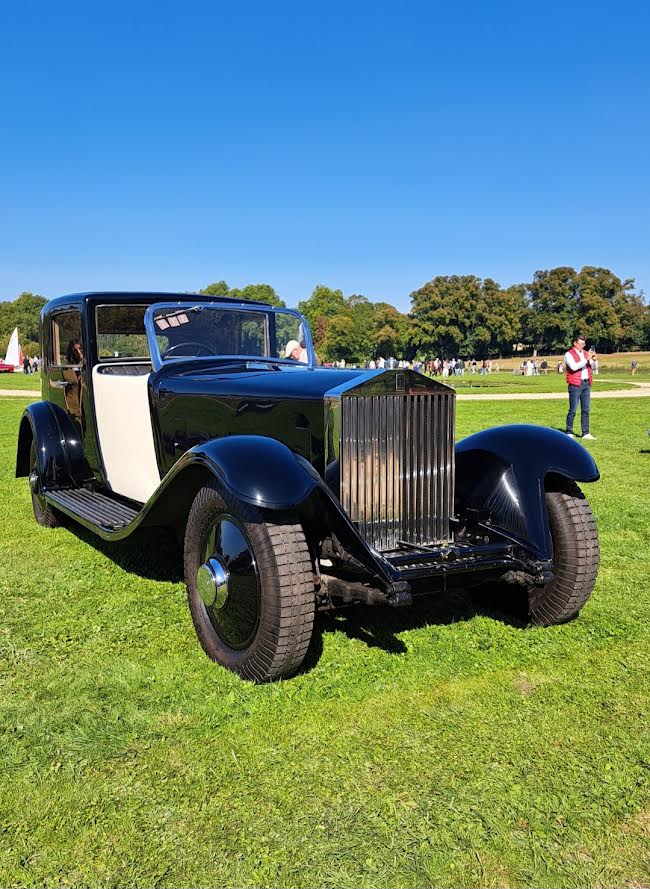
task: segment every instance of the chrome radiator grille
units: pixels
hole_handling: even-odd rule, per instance
[[[383,552],[397,548],[400,540],[414,545],[448,541],[450,518],[453,508],[454,476],[454,392],[433,392],[426,394],[406,394],[341,397],[340,496],[342,505],[365,539],[376,549]]]

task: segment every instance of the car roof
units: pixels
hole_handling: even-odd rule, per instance
[[[224,296],[218,296],[195,293],[186,293],[138,291],[93,291],[70,294],[56,297],[48,301],[42,310],[47,313],[59,307],[75,304],[107,300],[113,303],[147,302],[146,303],[186,301],[194,303],[198,301],[205,302],[226,303],[231,304],[236,303],[243,306],[252,305],[273,308],[270,304],[251,300],[239,300]]]

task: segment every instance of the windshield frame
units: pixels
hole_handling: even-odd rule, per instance
[[[153,369],[157,371],[164,367],[180,362],[195,361],[204,363],[227,360],[245,363],[250,362],[280,364],[291,367],[312,368],[316,365],[312,339],[308,323],[302,314],[293,309],[283,308],[243,301],[222,302],[195,300],[180,300],[176,301],[163,301],[151,304],[146,310],[144,319]],[[288,314],[297,318],[302,325],[305,338],[305,348],[308,358],[308,363],[298,362],[292,359],[268,356],[250,355],[177,356],[162,359],[156,335],[154,314],[157,310],[164,309],[173,310],[182,308],[187,311],[213,309],[228,311],[245,311],[257,314]]]

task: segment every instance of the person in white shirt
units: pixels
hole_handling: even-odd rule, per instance
[[[308,355],[305,347],[295,340],[290,340],[285,347],[285,358],[289,358],[301,363],[308,363]]]
[[[573,425],[579,402],[581,409],[581,430],[583,439],[594,440],[594,436],[590,434],[590,392],[593,379],[592,365],[596,355],[595,350],[585,350],[585,337],[576,333],[573,342],[573,346],[564,354],[564,361],[566,368],[566,379],[568,387],[569,403],[569,409],[566,420],[566,434],[573,437]]]

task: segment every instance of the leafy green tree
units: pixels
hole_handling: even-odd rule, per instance
[[[12,330],[16,326],[15,321],[15,315],[12,303],[3,301],[0,305],[0,358],[5,356]]]
[[[319,351],[319,356],[322,361],[322,347],[325,342],[327,334],[328,320],[325,316],[321,316],[316,321],[315,327],[310,327],[312,334],[312,339],[314,344],[314,348]]]
[[[230,296],[230,289],[228,283],[221,279],[220,281],[209,284],[207,287],[199,291],[200,294],[218,296]]]
[[[649,347],[650,343],[645,345],[645,326],[650,318],[650,307],[646,304],[643,292],[638,294],[634,292],[634,279],[623,280],[621,290],[615,298],[614,303],[621,329],[621,333],[618,345],[618,350],[636,350]]]
[[[498,341],[496,327],[501,325],[501,319],[499,303],[502,290],[496,282],[489,278],[481,282],[478,290],[475,295],[474,322],[467,331],[464,343],[461,350],[463,355],[467,357],[471,356],[479,358],[487,357],[491,352],[491,346]],[[472,287],[472,294],[474,297],[474,291]]]
[[[634,279],[623,281],[608,268],[585,266],[577,274],[573,268],[565,267],[536,272],[533,283],[528,286],[530,301],[527,327],[532,343],[545,352],[564,349],[578,328],[600,351],[609,352],[633,348],[644,340],[643,327],[646,308],[643,297],[634,293]]]
[[[317,285],[307,300],[299,302],[297,308],[307,319],[313,336],[315,348],[320,351],[324,343],[328,326],[327,321],[338,314],[345,314],[346,302],[341,290],[334,290],[324,285]]]
[[[559,267],[554,269],[536,271],[532,283],[528,285],[530,308],[528,315],[528,338],[531,342],[543,352],[550,353],[565,349],[575,331],[578,320],[578,311],[577,298],[578,284],[576,270],[570,267]]]
[[[276,307],[284,308],[286,304],[278,295],[275,290],[270,284],[250,284],[241,289],[231,289],[228,296],[237,299],[263,302]]]
[[[239,300],[243,300],[263,302],[278,307],[285,307],[285,303],[278,295],[274,288],[268,284],[251,284],[247,285],[243,288],[230,288],[226,282],[222,280],[209,285],[199,292],[206,295],[223,296]]]
[[[18,327],[19,339],[25,353],[31,356],[39,353],[39,319],[41,310],[47,301],[45,297],[26,291],[20,294],[16,299],[10,302],[0,302],[0,351],[4,357],[13,328]]]
[[[591,343],[596,344],[599,350],[609,352],[615,351],[622,338],[623,331],[615,305],[624,293],[621,280],[608,269],[586,266],[581,269],[577,277],[577,326],[587,337]]]
[[[646,305],[645,308],[643,323],[642,327],[643,333],[641,341],[641,349],[650,349],[650,305]]]
[[[387,324],[375,331],[374,338],[374,353],[381,356],[396,357],[399,350],[399,340],[398,335],[395,329]]]
[[[374,304],[374,331],[373,335],[374,345],[373,353],[377,356],[401,358],[406,357],[405,352],[409,347],[411,341],[410,332],[410,320],[408,316],[400,312],[391,304],[384,302]]]
[[[513,343],[518,342],[527,305],[524,285],[516,285],[504,291],[494,279],[452,275],[436,277],[412,294],[412,328],[409,334],[422,357],[440,356],[447,357],[475,357],[480,358],[511,353]]]
[[[438,354],[449,357],[469,354],[476,344],[485,340],[485,331],[474,332],[472,328],[475,322],[478,303],[481,291],[481,280],[475,276],[464,276],[452,275],[436,277],[411,294],[413,327],[412,332],[413,340],[420,352],[428,356]]]
[[[514,285],[504,290],[493,279],[486,278],[483,282],[477,308],[476,326],[481,333],[480,340],[476,340],[476,347],[468,352],[480,358],[512,354],[512,345],[520,341],[522,333],[522,322],[525,316],[527,305],[524,285]]]
[[[368,345],[368,334],[350,312],[333,316],[329,321],[324,352],[326,359],[335,361],[345,359],[347,363],[363,363],[369,358]]]
[[[373,355],[374,343],[374,318],[375,310],[374,306],[365,296],[353,295],[346,300],[347,306],[347,311],[353,322],[353,346],[350,360],[356,363],[364,362]]]

